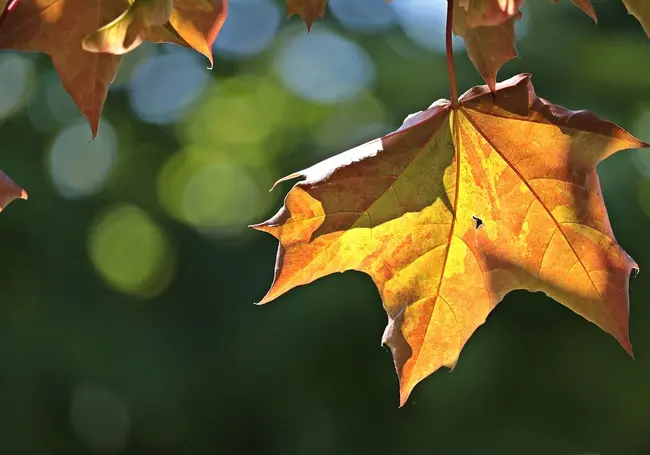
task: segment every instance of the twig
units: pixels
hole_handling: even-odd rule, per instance
[[[451,99],[452,107],[455,108],[458,106],[458,94],[453,55],[452,38],[453,18],[454,4],[454,0],[448,0],[448,4],[446,22],[446,53],[448,70],[450,83]]]

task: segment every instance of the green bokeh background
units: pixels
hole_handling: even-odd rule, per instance
[[[290,36],[306,33],[296,17],[283,21],[279,34],[263,53],[240,60],[218,56],[207,87],[174,123],[161,126],[143,121],[130,107],[126,90],[110,91],[99,136],[113,132],[117,160],[99,189],[84,197],[67,197],[55,184],[50,160],[57,134],[80,121],[54,78],[48,58],[30,55],[30,77],[24,101],[0,119],[0,167],[30,193],[29,201],[14,202],[0,217],[0,454],[40,455],[123,454],[308,454],[650,455],[650,313],[648,297],[650,191],[649,152],[625,151],[598,166],[606,202],[617,239],[640,265],[641,273],[631,284],[631,336],[637,360],[631,360],[613,338],[545,296],[521,291],[509,294],[467,344],[453,373],[443,368],[418,386],[405,407],[398,410],[398,386],[390,354],[379,342],[387,319],[370,278],[354,271],[335,275],[296,289],[267,306],[254,306],[271,284],[276,247],[274,238],[245,228],[274,214],[291,183],[266,191],[276,179],[373,137],[358,133],[365,124],[398,127],[404,117],[448,95],[444,54],[419,48],[397,26],[373,35],[349,31],[330,14],[312,30],[328,29],[361,46],[375,65],[375,82],[342,103],[318,104],[301,98],[284,86],[274,70],[274,56]],[[569,2],[528,1],[526,34],[518,43],[520,58],[505,65],[498,78],[531,71],[538,95],[572,109],[587,108],[650,142],[650,42],[619,0],[597,2],[598,27]],[[460,91],[482,82],[462,51],[456,57]],[[149,45],[125,60],[118,82],[138,61],[164,49]],[[62,179],[85,175],[71,165]],[[11,92],[11,83],[0,77],[0,91]]]

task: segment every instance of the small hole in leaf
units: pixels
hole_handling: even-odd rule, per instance
[[[632,268],[631,273],[631,280],[633,280],[637,277],[639,273],[639,269],[637,268]]]
[[[480,228],[483,224],[483,221],[479,218],[478,217],[473,215],[472,217],[475,222],[475,227],[476,229]]]

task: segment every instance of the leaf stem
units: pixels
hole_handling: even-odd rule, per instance
[[[446,53],[451,95],[451,100],[452,108],[458,107],[458,93],[455,73],[455,69],[453,56],[452,37],[453,20],[454,4],[454,0],[447,0],[448,4],[446,22]]]

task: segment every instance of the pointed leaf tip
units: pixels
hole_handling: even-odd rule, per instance
[[[414,387],[414,385],[407,388],[402,388],[400,385],[399,400],[399,404],[398,408],[402,408],[406,405]]]
[[[2,171],[0,169],[0,212],[4,210],[12,201],[19,199],[28,200],[28,193],[24,189],[20,187],[9,177]]]
[[[453,24],[453,33],[464,40],[469,59],[485,81],[491,91],[495,93],[497,73],[504,64],[518,56],[515,44],[515,32],[514,23],[522,17],[517,5],[512,14],[506,16],[504,20],[489,22],[489,25],[473,26],[469,13],[461,6],[460,2],[456,2],[454,11]]]
[[[169,20],[171,24],[148,26],[161,23],[167,12],[172,0],[140,0],[136,2],[72,0],[58,1],[49,0],[12,2],[15,7],[5,18],[0,36],[0,49],[45,53],[49,55],[66,91],[89,122],[93,138],[97,135],[99,121],[108,90],[116,74],[120,61],[120,55],[131,49],[142,39],[154,42],[167,42],[188,46],[205,55],[213,66],[211,47],[225,19],[227,11],[227,0],[176,0]],[[145,24],[121,20],[111,26],[110,22],[122,16],[130,2],[132,7],[143,5],[162,5],[163,14],[146,14],[139,17]],[[141,36],[142,26],[147,30],[145,36]],[[120,36],[126,37],[125,41],[120,41]],[[69,43],[81,43],[76,46]],[[133,19],[133,13],[128,18]]]
[[[527,73],[496,84],[494,96],[487,86],[473,87],[460,98],[459,107],[453,110],[434,105],[392,134],[314,165],[301,173],[306,177],[288,192],[283,206],[271,220],[253,227],[272,233],[279,241],[274,280],[261,304],[326,275],[354,269],[372,276],[390,321],[383,339],[390,345],[400,383],[400,406],[404,406],[415,385],[442,366],[452,366],[470,337],[507,293],[519,289],[541,291],[614,336],[631,356],[632,350],[628,335],[630,270],[636,265],[616,240],[609,221],[596,170],[596,163],[618,151],[641,143],[623,129],[584,111],[571,111],[537,96]]]
[[[259,224],[249,225],[248,227],[259,231],[268,232],[268,230],[267,226],[263,223],[257,223]]]
[[[214,58],[212,52],[212,47],[216,38],[222,27],[228,13],[228,0],[205,0],[209,4],[212,10],[208,11],[203,9],[191,8],[175,7],[170,19],[170,23],[173,28],[184,41],[192,48],[206,57],[210,64],[209,69],[214,68]],[[184,0],[182,1],[192,3],[200,0]]]
[[[597,16],[595,11],[592,5],[590,0],[571,0],[574,4],[589,16],[597,25],[598,21]],[[557,0],[554,2],[557,3]]]
[[[621,345],[632,359],[635,360],[635,356],[634,354],[632,345],[629,336],[625,338],[621,340],[621,339],[618,340]]]
[[[304,171],[299,171],[301,172],[295,172],[279,179],[275,182],[269,191],[270,192],[271,192],[275,189],[277,185],[283,182],[291,180],[295,178],[303,177],[304,175]]]
[[[286,0],[287,17],[297,14],[302,18],[306,25],[308,33],[310,31],[313,23],[318,18],[323,18],[324,16],[327,3],[327,0]]]
[[[647,36],[650,37],[650,9],[648,6],[648,0],[622,0],[627,9],[629,14],[634,16],[641,24]]]

